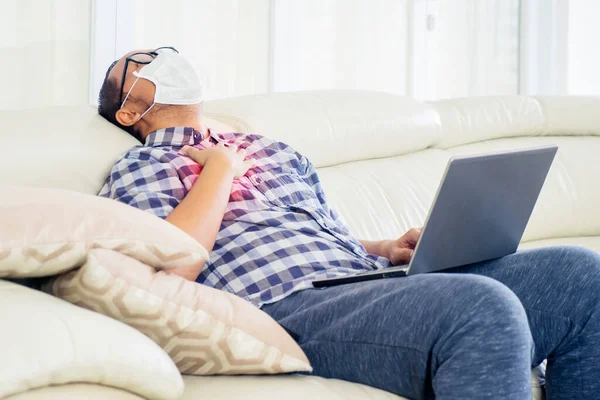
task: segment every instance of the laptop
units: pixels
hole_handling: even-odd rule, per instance
[[[449,162],[409,264],[334,278],[319,279],[312,282],[315,288],[371,280],[435,272],[505,256],[516,252],[553,160],[558,149],[556,145],[482,155],[455,156]]]

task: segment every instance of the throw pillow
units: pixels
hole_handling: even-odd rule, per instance
[[[190,236],[169,223],[148,213],[110,199],[64,190],[11,186],[0,186],[0,220],[2,224],[0,231],[0,277],[37,277],[54,275],[82,265],[89,250],[95,248],[113,249],[143,262],[155,268],[167,268],[184,267],[204,262],[208,257],[206,250]]]
[[[311,367],[303,351],[281,326],[268,315],[250,303],[232,294],[190,281],[175,275],[156,270],[134,259],[110,250],[97,249],[90,251],[87,262],[79,269],[63,274],[52,281],[43,289],[65,300],[109,316],[138,329],[160,345],[171,357],[181,373],[199,375],[228,374],[272,374],[299,371],[310,371]]]

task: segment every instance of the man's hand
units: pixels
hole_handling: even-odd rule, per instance
[[[384,253],[387,254],[387,258],[391,261],[393,265],[399,265],[408,263],[411,258],[418,240],[422,232],[422,228],[413,228],[398,239],[389,241],[383,245]]]
[[[399,265],[408,263],[412,256],[414,249],[423,229],[421,228],[413,228],[397,240],[369,241],[360,241],[368,253],[384,257],[390,259],[393,265]]]
[[[221,142],[216,146],[202,150],[201,150],[188,146],[184,146],[181,151],[181,153],[189,157],[204,167],[209,163],[220,162],[230,167],[234,175],[234,178],[241,178],[254,164],[254,160],[252,159],[245,160],[246,154],[245,150],[240,150],[235,146],[226,147]]]
[[[243,176],[253,164],[254,160],[245,161],[246,151],[237,151],[237,147],[220,145],[204,150],[199,150],[186,145],[180,152],[203,166],[203,170],[199,175],[193,186],[181,202],[167,217],[166,221],[176,226],[194,238],[210,252],[214,245],[231,192],[233,179]],[[194,281],[201,272],[204,262],[192,266],[173,269],[169,272]]]

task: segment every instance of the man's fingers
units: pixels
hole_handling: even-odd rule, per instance
[[[422,231],[422,228],[411,228],[402,238],[404,242],[414,247],[418,241]]]
[[[395,265],[403,264],[409,262],[413,253],[413,249],[399,248],[394,248],[390,256],[390,261]]]
[[[185,145],[180,151],[180,153],[188,156],[191,157],[199,152],[199,150],[190,146]]]
[[[234,166],[235,170],[241,172],[240,176],[244,175],[248,169],[254,165],[255,161],[254,159],[244,160],[246,158],[247,154],[245,149],[238,149],[238,146],[234,145],[227,146],[223,143],[218,143],[215,147],[201,150],[190,146],[184,146],[180,151],[180,153],[189,157],[199,164],[204,166],[209,157],[217,153],[226,154]]]
[[[246,170],[246,171],[253,166],[254,166],[255,162],[255,160],[251,158],[243,162],[243,165]]]
[[[204,165],[206,161],[207,156],[206,152],[190,146],[184,146],[179,152],[189,157],[196,162],[201,165]]]
[[[181,154],[188,155],[189,148],[190,150],[191,148],[191,147],[187,145],[185,145],[180,151]]]

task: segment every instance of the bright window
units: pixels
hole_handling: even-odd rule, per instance
[[[590,5],[600,12],[597,0],[246,0],[95,0],[94,5],[91,99],[95,99],[109,62],[130,50],[168,45],[175,46],[192,61],[204,78],[207,99],[289,90],[338,89],[376,90],[412,96],[423,100],[480,95],[600,93],[600,79],[595,73],[600,65],[600,58],[593,42],[600,33],[594,23]]]

